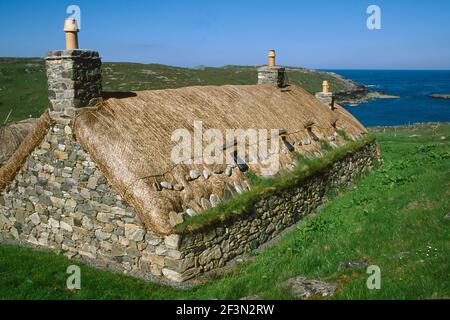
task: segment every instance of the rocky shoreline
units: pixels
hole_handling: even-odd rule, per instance
[[[338,92],[335,94],[336,100],[339,104],[345,104],[354,106],[360,104],[367,102],[373,99],[396,99],[400,98],[399,96],[389,95],[381,91],[376,91],[370,90],[366,87],[360,84],[357,89],[342,92]]]
[[[430,94],[429,96],[430,98],[439,99],[450,99],[450,94]]]
[[[399,96],[389,95],[384,92],[380,91],[370,90],[367,86],[360,84],[354,82],[354,81],[347,79],[340,75],[336,73],[332,72],[325,72],[328,74],[335,77],[339,78],[344,81],[348,83],[348,90],[337,92],[335,94],[335,98],[337,103],[342,104],[352,105],[356,105],[367,102],[373,99],[396,99],[400,98]]]

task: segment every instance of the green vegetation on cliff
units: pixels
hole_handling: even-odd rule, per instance
[[[251,84],[255,84],[257,80],[257,67],[233,66],[227,66],[220,68],[212,68],[208,67],[192,69],[153,64],[119,63],[103,63],[103,85],[105,91],[134,91],[173,88],[198,85]],[[37,118],[48,105],[47,94],[47,84],[44,61],[37,58],[0,58],[0,124],[3,124],[12,109],[8,122],[21,120],[31,117]],[[305,69],[296,69],[288,68],[288,75],[290,83],[298,85],[312,93],[321,91],[322,80],[329,80],[334,92],[350,90],[354,87],[352,83],[332,74],[317,72]]]

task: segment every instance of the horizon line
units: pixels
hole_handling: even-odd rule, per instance
[[[411,67],[405,68],[369,68],[335,67],[324,68],[322,67],[311,67],[303,66],[285,65],[279,65],[288,68],[299,68],[315,70],[320,71],[450,71],[450,67],[438,68],[415,68]],[[222,68],[230,66],[243,67],[257,67],[262,66],[261,64],[249,65],[241,64],[226,64],[219,66],[200,65],[194,66],[179,65],[175,65],[153,62],[141,62],[129,61],[109,60],[105,60],[101,62],[108,63],[126,63],[135,64],[152,65],[150,64],[158,65],[190,69],[194,69],[202,67],[205,68]],[[0,59],[43,59],[43,57],[37,56],[0,56]]]

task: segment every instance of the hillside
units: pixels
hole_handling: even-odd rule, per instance
[[[196,68],[184,68],[153,64],[119,63],[111,63],[105,62],[103,66],[103,83],[105,91],[133,91],[157,89],[175,88],[196,85],[250,84],[255,84],[257,80],[257,68],[252,66],[227,66],[219,68],[206,67]],[[46,78],[44,60],[37,58],[0,58],[0,126],[8,117],[8,122],[21,120],[31,117],[38,117],[47,106]],[[302,87],[312,93],[321,91],[322,80],[328,80],[335,92],[352,92],[359,89],[353,82],[346,80],[335,74],[321,72],[300,68],[288,68],[289,82]]]

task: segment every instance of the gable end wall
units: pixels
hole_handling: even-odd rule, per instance
[[[96,266],[105,267],[114,271],[132,274],[147,279],[162,276],[165,256],[174,255],[166,246],[164,237],[159,237],[147,231],[132,208],[127,205],[116,191],[112,189],[104,176],[92,161],[89,156],[74,139],[70,125],[55,124],[41,143],[28,158],[12,182],[4,191],[0,197],[0,238],[8,241],[19,242],[28,246],[47,249],[63,254],[72,259],[83,260]]]

